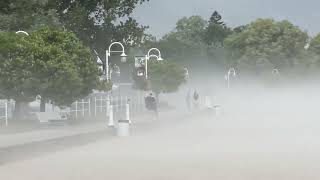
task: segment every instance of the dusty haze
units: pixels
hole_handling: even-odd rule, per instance
[[[318,142],[320,133],[320,129],[318,104],[320,99],[318,94],[320,87],[313,81],[294,82],[286,83],[282,82],[269,86],[255,80],[243,79],[233,80],[228,90],[222,73],[211,74],[213,80],[208,80],[208,74],[203,75],[197,72],[191,82],[183,87],[178,93],[160,96],[176,107],[176,110],[165,113],[160,113],[160,120],[154,120],[150,118],[136,119],[132,129],[132,136],[127,138],[119,138],[112,136],[105,137],[96,142],[92,142],[85,145],[79,145],[56,152],[9,163],[5,163],[0,166],[0,179],[19,180],[17,179],[34,180],[42,179],[53,180],[122,179],[134,179],[138,180],[149,179],[209,179],[252,180],[261,179],[291,179],[320,179],[318,168],[320,146]],[[211,111],[201,110],[186,111],[185,94],[189,88],[197,90],[202,98],[206,95],[211,97],[214,104],[222,106],[222,115],[216,118]]]

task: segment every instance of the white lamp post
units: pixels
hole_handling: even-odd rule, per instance
[[[151,48],[148,52],[145,59],[146,59],[145,62],[145,76],[147,80],[148,78],[148,62],[152,56],[153,57],[154,57],[158,60],[156,61],[160,61],[164,60],[162,59],[160,50],[156,48]],[[157,51],[158,53],[158,55],[154,54],[150,54],[152,55],[149,54],[153,51]]]
[[[110,79],[109,64],[109,58],[111,55],[111,53],[118,52],[123,53],[119,56],[121,56],[121,62],[126,62],[126,59],[127,55],[125,53],[124,46],[119,42],[113,42],[109,47],[107,51],[106,49],[106,64],[105,69],[108,82]],[[113,51],[111,50],[112,46],[114,46],[115,45],[120,45],[122,49],[121,51]]]
[[[228,83],[228,90],[230,87],[230,75],[233,75],[234,78],[236,76],[236,72],[234,68],[230,68],[229,70],[226,78]]]

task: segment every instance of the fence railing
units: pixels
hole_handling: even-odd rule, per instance
[[[113,105],[113,112],[117,114],[121,113],[125,113],[127,103],[128,104],[129,104],[130,111],[133,113],[143,112],[144,108],[144,97],[140,96],[115,96],[101,95],[99,96],[94,96],[90,97],[77,101],[72,104],[70,109],[68,111],[72,117],[76,118],[74,119],[83,118],[96,117],[100,115],[107,115],[109,114],[108,109],[109,109],[108,105]]]
[[[3,121],[4,121],[6,127],[7,125],[8,127],[8,101],[0,101],[0,120]]]
[[[93,95],[87,98],[82,99],[75,102],[67,109],[53,108],[53,110],[61,114],[66,114],[71,115],[71,117],[76,119],[83,118],[97,118],[98,116],[107,117],[110,112],[108,112],[109,108],[108,106],[111,105],[113,106],[113,112],[117,115],[125,115],[126,111],[126,106],[128,103],[130,110],[131,114],[141,113],[145,110],[144,105],[144,96],[140,94],[131,96],[120,96],[110,95],[104,94],[106,95]],[[4,100],[0,100],[0,126],[4,125],[8,127],[8,121],[11,117],[11,111],[13,107],[11,101]]]

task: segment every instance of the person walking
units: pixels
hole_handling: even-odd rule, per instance
[[[199,109],[199,95],[197,91],[195,90],[193,94],[193,106],[195,109]]]
[[[189,113],[191,110],[191,92],[189,89],[186,96],[186,99],[187,109]]]
[[[158,112],[157,101],[155,97],[154,97],[152,93],[150,93],[145,99],[145,101],[146,109],[150,111],[154,112],[155,115],[157,119],[158,117]]]

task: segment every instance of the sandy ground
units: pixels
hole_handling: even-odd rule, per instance
[[[281,94],[282,99],[275,95],[271,95],[257,101],[261,94],[254,96],[237,96],[237,103],[231,103],[225,99],[221,100],[225,104],[223,113],[218,119],[209,113],[198,115],[191,114],[181,118],[172,118],[164,117],[157,121],[151,122],[147,125],[133,128],[131,137],[123,138],[114,137],[80,146],[75,146],[29,159],[4,164],[0,166],[0,180],[86,180],[90,179],[99,180],[113,179],[118,180],[165,180],[169,179],[180,180],[210,180],[214,179],[225,180],[299,180],[303,179],[314,180],[320,179],[320,145],[319,141],[320,133],[320,128],[317,109],[310,106],[300,106],[312,100],[300,96]],[[300,105],[291,104],[291,98],[285,97],[301,97],[292,102],[298,101]]]

